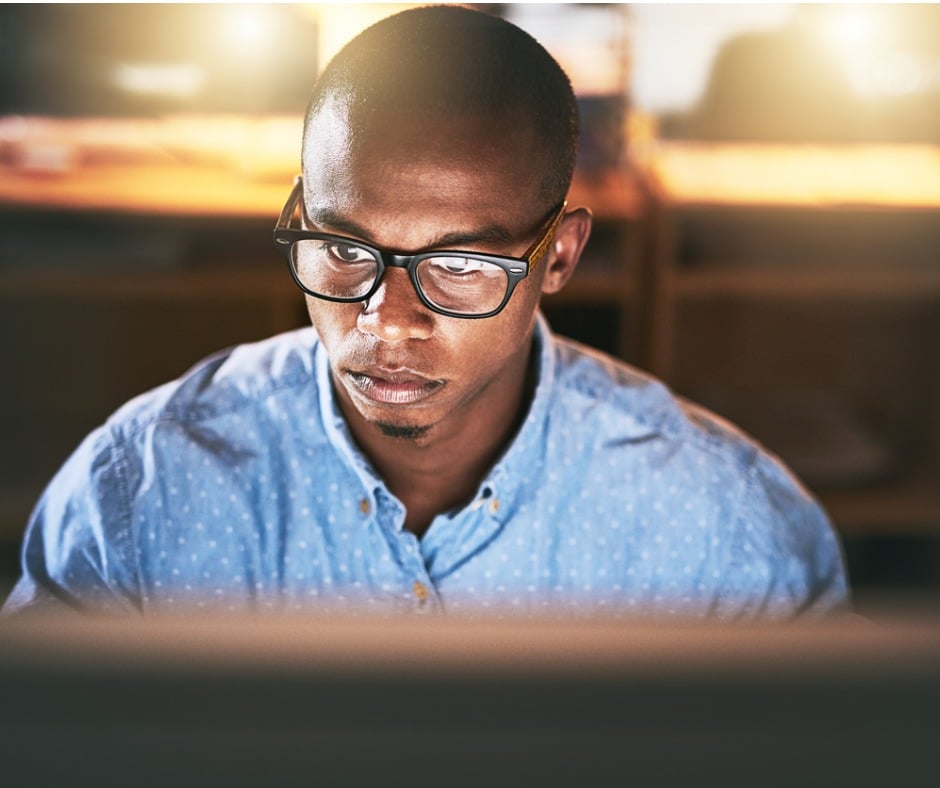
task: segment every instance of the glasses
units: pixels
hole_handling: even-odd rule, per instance
[[[357,302],[369,299],[376,292],[386,268],[405,268],[418,296],[426,308],[443,315],[462,318],[485,318],[497,314],[504,308],[517,284],[524,279],[549,248],[566,209],[566,201],[553,211],[538,238],[521,258],[475,252],[442,250],[411,255],[382,249],[348,237],[299,229],[300,218],[298,209],[302,202],[302,180],[299,175],[274,229],[274,243],[284,254],[295,282],[305,293],[322,299],[339,302]]]

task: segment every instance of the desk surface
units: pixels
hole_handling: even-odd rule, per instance
[[[738,206],[745,205],[819,208],[847,206],[893,209],[940,209],[940,146],[922,145],[858,144],[826,145],[725,144],[669,142],[653,144],[637,153],[656,190],[667,203],[686,206]]]
[[[0,164],[0,205],[21,208],[92,211],[185,217],[271,218],[272,225],[289,193],[297,167],[257,171],[204,164],[144,163],[81,165],[63,172],[36,173]],[[588,206],[598,218],[638,219],[642,212],[642,200],[635,181],[625,172],[611,171],[591,176],[577,174],[569,194],[570,207]]]
[[[99,211],[156,215],[276,218],[289,193],[293,177],[300,169],[301,117],[180,117],[148,119],[93,119],[0,118],[0,205],[32,208]],[[643,208],[639,189],[629,174],[619,169],[596,174],[576,173],[569,200],[572,206],[587,205],[601,218],[639,218]]]
[[[137,164],[84,166],[71,169],[65,173],[36,174],[11,167],[0,167],[0,204],[22,208],[93,211],[151,215],[262,218],[271,218],[272,225],[290,190],[292,175],[285,173],[258,177],[248,173],[216,165]]]

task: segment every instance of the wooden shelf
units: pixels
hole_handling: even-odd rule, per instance
[[[31,175],[7,166],[0,167],[0,204],[22,208],[49,210],[108,212],[154,216],[271,218],[272,225],[290,189],[291,177],[287,174],[261,178],[237,170],[215,166],[163,163],[159,165],[145,164],[103,165],[79,167],[64,174]]]
[[[576,170],[568,196],[569,208],[584,207],[590,208],[596,220],[639,220],[645,215],[646,201],[637,176],[628,168],[619,168],[596,173],[587,173]]]
[[[821,491],[818,496],[840,533],[853,536],[869,535],[888,536],[902,534],[937,534],[940,523],[940,472],[932,473],[921,471],[916,474],[894,482],[868,486],[856,489]]]
[[[886,369],[908,373],[890,384],[900,391],[907,385],[932,392],[940,382],[940,369],[922,327],[935,324],[925,318],[940,301],[937,221],[940,210],[940,147],[924,145],[817,146],[696,144],[668,143],[645,150],[645,172],[651,197],[650,297],[651,303],[650,370],[672,384],[681,379],[685,388],[703,381],[716,364],[727,371],[737,363],[728,353],[743,352],[741,344],[697,344],[694,363],[679,342],[689,336],[678,327],[683,320],[719,321],[730,305],[736,307],[734,331],[748,337],[748,348],[772,338],[777,354],[786,343],[807,341],[790,325],[773,334],[770,320],[757,319],[770,306],[799,307],[801,314],[833,317],[848,333],[838,335],[845,344],[832,375],[818,382],[819,387],[846,385],[846,391],[857,394],[874,337]],[[847,535],[940,534],[940,470],[931,459],[938,455],[940,412],[929,396],[891,399],[884,408],[917,401],[925,457],[890,482],[816,491],[840,531]],[[886,362],[893,353],[881,338],[878,325],[850,318],[883,305],[918,316],[902,333],[893,322],[886,337],[901,343],[905,365]],[[775,366],[754,367],[737,364],[734,384],[750,391],[774,387]],[[749,329],[764,331],[759,340]],[[820,363],[824,353],[806,363]],[[921,364],[910,364],[915,353]]]
[[[569,208],[586,207],[592,211],[594,230],[576,272],[561,292],[545,298],[543,302],[546,308],[607,308],[617,313],[615,335],[609,350],[630,361],[641,362],[645,354],[644,322],[641,314],[644,235],[647,210],[646,196],[635,173],[627,168],[616,168],[597,173],[576,171],[568,197]],[[584,325],[585,335],[579,335],[581,323],[568,326],[565,333],[590,344],[592,326]]]
[[[251,218],[270,218],[273,223],[288,194],[294,172],[286,169],[258,173],[212,164],[189,164],[169,162],[127,162],[78,166],[63,173],[32,173],[7,165],[0,165],[0,206],[47,210],[109,212],[154,216]],[[590,174],[576,171],[568,197],[571,207],[588,206],[598,219],[637,219],[643,214],[644,203],[635,177],[624,168]]]
[[[0,488],[0,545],[18,541],[21,538],[31,512],[37,502],[42,490],[42,486],[37,486],[36,489],[12,488]]]
[[[81,273],[44,270],[43,275],[24,271],[4,272],[0,277],[0,299],[28,301],[34,303],[50,302],[88,305],[89,308],[135,304],[140,306],[170,304],[175,308],[200,308],[201,304],[230,309],[244,308],[252,310],[254,319],[263,319],[270,333],[274,334],[296,328],[303,313],[302,294],[294,284],[283,265],[273,265],[262,270],[241,269],[134,271],[101,271]]]
[[[635,279],[622,270],[599,270],[583,267],[578,269],[563,290],[556,294],[545,298],[546,303],[557,304],[582,303],[586,305],[619,305],[637,298],[637,284]]]
[[[877,270],[847,266],[832,267],[822,263],[817,267],[801,262],[799,266],[786,269],[755,266],[699,264],[693,269],[677,270],[672,273],[674,290],[682,299],[699,301],[746,297],[805,300],[826,299],[858,299],[926,301],[940,298],[940,267],[913,269],[884,268]]]
[[[197,270],[169,268],[157,270],[114,270],[104,269],[78,272],[59,269],[24,270],[17,269],[0,273],[0,296],[66,298],[82,300],[171,299],[183,300],[261,298],[290,298],[295,301],[302,297],[284,265],[275,263],[258,270],[236,268],[230,269],[222,268]]]
[[[924,210],[933,211],[940,207],[940,148],[927,144],[862,144],[798,145],[749,143],[658,142],[635,154],[642,162],[650,186],[660,202],[681,207],[761,207],[820,209]]]

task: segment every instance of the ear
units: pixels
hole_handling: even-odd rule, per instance
[[[577,208],[567,213],[559,226],[550,248],[547,269],[543,277],[541,290],[543,294],[553,294],[562,289],[574,272],[590,234],[592,225],[592,213],[586,208]]]

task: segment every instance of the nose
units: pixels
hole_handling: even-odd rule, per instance
[[[387,268],[375,293],[365,302],[357,320],[357,326],[360,331],[372,335],[385,342],[396,342],[408,339],[426,339],[433,333],[434,315],[420,300],[406,271],[398,268]]]

